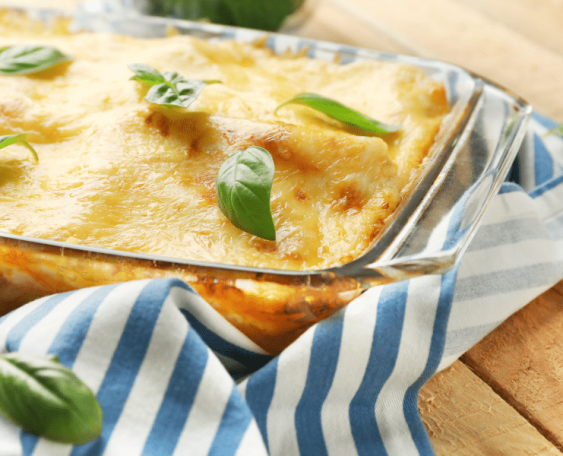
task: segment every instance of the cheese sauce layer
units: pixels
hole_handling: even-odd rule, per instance
[[[34,75],[0,76],[0,136],[26,132],[39,156],[38,164],[24,146],[12,145],[0,151],[0,230],[15,234],[100,247],[205,261],[294,270],[327,268],[353,260],[368,248],[405,195],[405,189],[425,159],[448,109],[443,87],[416,69],[397,64],[362,61],[343,65],[299,56],[278,57],[262,46],[231,42],[212,42],[184,36],[145,40],[105,33],[68,34],[61,24],[47,30],[10,15],[1,16],[0,47],[22,44],[51,45],[73,57],[72,61]],[[270,201],[278,239],[272,243],[236,229],[218,209],[214,185],[219,167],[230,154],[252,145],[262,146],[272,154],[276,166]],[[131,78],[130,63],[144,63],[163,71],[175,71],[187,78],[222,81],[205,87],[198,99],[187,108],[161,108],[144,100],[147,89]],[[380,121],[404,126],[400,132],[379,137],[363,136],[304,106],[287,106],[274,113],[277,105],[304,91],[327,96]]]

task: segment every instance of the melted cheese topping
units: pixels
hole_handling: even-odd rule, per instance
[[[3,16],[0,32],[0,47],[18,44],[49,44],[74,57],[73,61],[35,75],[0,77],[0,135],[29,132],[28,138],[40,157],[36,164],[26,148],[16,145],[0,150],[0,230],[16,234],[107,248],[207,261],[281,269],[311,269],[331,267],[352,260],[368,248],[398,204],[432,144],[448,107],[443,88],[416,69],[397,64],[362,61],[343,65],[296,56],[279,58],[263,47],[231,42],[212,42],[184,36],[145,40],[105,33],[68,34],[61,25],[48,30]],[[272,154],[276,166],[271,203],[278,241],[265,241],[235,228],[218,209],[215,192],[215,179],[220,165],[229,155],[252,144],[264,147]],[[175,71],[188,78],[222,80],[221,84],[208,85],[188,109],[167,109],[152,105],[143,99],[147,89],[131,79],[130,63],[145,63],[163,71]],[[403,124],[403,131],[381,137],[359,135],[323,115],[305,107],[287,106],[274,114],[275,107],[300,92],[313,92],[336,100],[382,122]]]

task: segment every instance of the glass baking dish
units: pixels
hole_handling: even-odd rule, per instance
[[[208,263],[104,249],[9,234],[0,232],[0,314],[44,295],[90,286],[150,278],[178,277],[188,283],[215,309],[250,338],[272,354],[278,353],[312,324],[333,314],[369,287],[429,274],[441,274],[451,269],[461,257],[489,204],[506,175],[524,136],[531,109],[524,101],[498,86],[461,68],[446,63],[276,34],[266,34],[260,31],[139,15],[93,15],[77,12],[71,16],[71,30],[109,31],[143,37],[165,36],[171,30],[212,40],[231,39],[248,42],[262,40],[277,53],[305,50],[310,58],[338,60],[342,65],[357,59],[396,61],[418,67],[445,85],[452,111],[444,122],[432,150],[417,179],[383,231],[368,251],[352,262],[326,270],[290,271]],[[24,10],[32,18],[47,22],[58,16],[70,14],[52,10]]]

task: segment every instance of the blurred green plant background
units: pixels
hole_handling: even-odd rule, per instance
[[[287,17],[296,12],[304,5],[305,0],[153,0],[148,3],[148,14],[192,20],[208,20],[214,23],[272,31],[279,30]]]

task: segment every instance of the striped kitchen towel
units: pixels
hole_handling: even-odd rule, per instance
[[[81,446],[62,445],[28,434],[0,420],[0,455],[158,455],[432,455],[433,451],[418,412],[417,399],[421,386],[436,372],[446,367],[514,312],[563,278],[563,139],[556,136],[543,137],[553,123],[535,114],[511,176],[521,184],[506,183],[493,201],[482,224],[459,265],[450,272],[372,288],[335,315],[311,328],[277,357],[272,358],[224,320],[185,283],[174,279],[139,281],[87,289],[41,298],[0,319],[0,352],[18,351],[36,354],[55,354],[95,391],[104,411],[103,435],[95,441]]]

